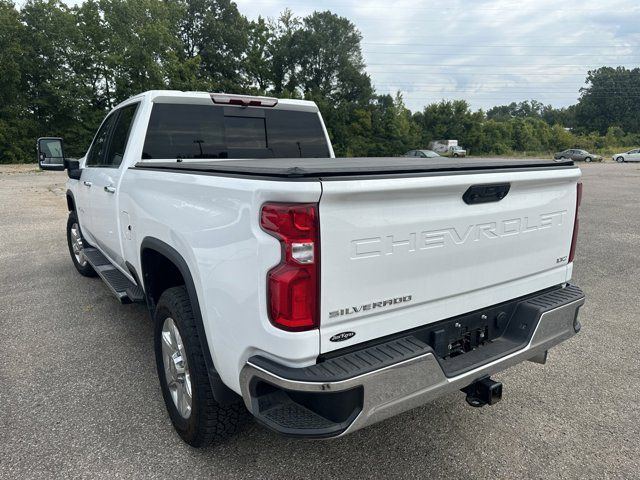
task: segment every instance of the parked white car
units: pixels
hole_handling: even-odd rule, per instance
[[[612,157],[612,159],[620,163],[625,162],[640,162],[640,149],[634,149],[627,152],[614,154]]]
[[[467,157],[467,150],[458,145],[458,140],[436,140],[429,143],[429,149],[437,153],[442,156],[449,156],[457,158],[460,157]]]
[[[85,157],[75,162],[65,160],[61,138],[39,139],[39,162],[42,170],[68,170],[68,244],[72,262],[82,276],[100,276],[119,301],[145,303],[154,322],[154,344],[161,391],[174,428],[187,443],[198,448],[233,432],[246,407],[260,424],[287,436],[314,438],[339,437],[461,389],[472,407],[495,404],[502,396],[502,385],[489,376],[526,360],[544,364],[548,350],[579,332],[578,310],[585,300],[582,291],[571,283],[581,194],[580,171],[571,161],[459,159],[381,158],[336,158],[316,104],[306,101],[195,92],[151,91],[125,101],[106,116]]]

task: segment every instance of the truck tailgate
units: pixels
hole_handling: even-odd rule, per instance
[[[321,349],[323,353],[381,337],[479,309],[566,282],[571,276],[571,266],[568,261],[576,209],[576,185],[580,175],[579,168],[552,168],[544,168],[486,171],[481,173],[461,172],[413,177],[391,176],[387,178],[323,179],[320,208],[321,252],[321,312],[320,319]],[[509,185],[508,194],[500,200],[483,203],[464,203],[463,196],[471,186]]]

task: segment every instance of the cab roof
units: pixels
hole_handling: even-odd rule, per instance
[[[214,105],[211,96],[213,92],[185,91],[171,90],[150,90],[132,97],[120,103],[116,108],[138,101],[144,101],[154,103],[177,103]],[[314,101],[291,99],[277,99],[277,103],[275,106],[266,108],[293,110],[301,111],[318,112],[318,108]],[[238,94],[237,97],[261,99],[266,97],[242,95]],[[219,94],[231,97],[237,96],[234,94]],[[242,108],[240,105],[236,107]]]

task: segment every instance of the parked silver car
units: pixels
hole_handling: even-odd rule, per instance
[[[407,152],[402,156],[408,157],[431,158],[436,158],[441,156],[437,153],[431,150],[412,150]]]
[[[623,153],[619,153],[612,155],[612,159],[620,163],[625,162],[640,162],[640,149],[636,149]]]
[[[602,161],[602,156],[590,153],[585,150],[577,149],[568,149],[561,152],[556,153],[554,156],[555,159],[570,159],[576,161],[583,161],[587,162],[596,161]]]

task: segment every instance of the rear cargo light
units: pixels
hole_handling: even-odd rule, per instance
[[[240,95],[232,95],[220,93],[211,93],[210,95],[214,103],[219,104],[247,106],[274,107],[278,104],[278,99],[271,97],[263,97]]]
[[[581,182],[577,182],[576,199],[576,205],[575,218],[572,239],[571,245],[568,262],[570,263],[574,260],[577,241],[578,234],[579,230],[579,208],[581,203],[582,195],[582,188],[583,186]]]
[[[279,328],[291,331],[299,331],[310,330],[318,327],[319,267],[319,224],[317,204],[285,203],[264,203],[261,212],[261,226],[263,230],[277,238],[282,246],[282,255],[281,262],[267,273],[267,291],[269,316],[272,323]]]

